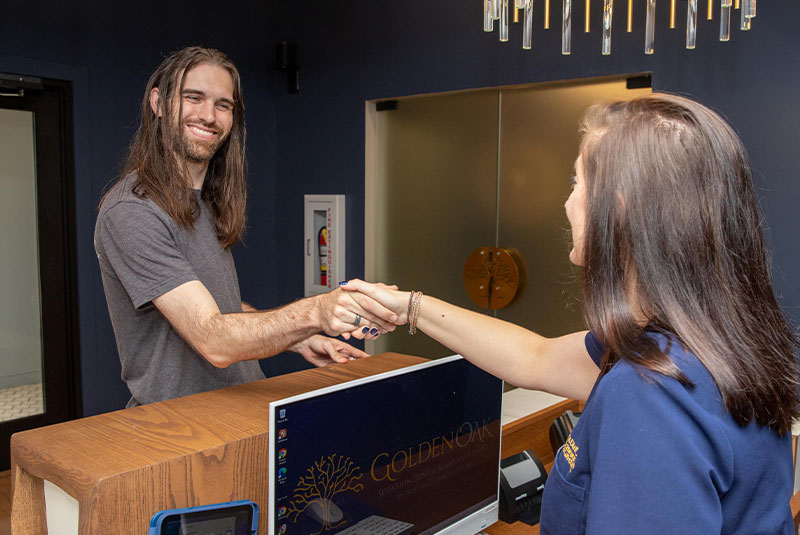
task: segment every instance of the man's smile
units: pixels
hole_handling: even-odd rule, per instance
[[[186,127],[196,136],[205,139],[212,139],[218,136],[218,132],[215,130],[195,124],[191,124]]]

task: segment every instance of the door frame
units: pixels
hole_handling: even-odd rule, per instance
[[[23,97],[0,97],[0,107],[34,112],[35,140],[37,214],[42,324],[42,376],[45,411],[40,414],[0,423],[0,471],[10,467],[10,437],[13,433],[79,417],[82,412],[81,382],[80,377],[75,206],[75,173],[73,127],[73,103],[72,84],[67,81],[41,78],[41,89],[26,88]]]

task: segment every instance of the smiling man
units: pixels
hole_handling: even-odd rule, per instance
[[[263,312],[243,303],[230,247],[239,241],[245,229],[246,186],[245,121],[239,73],[227,55],[211,49],[190,46],[167,57],[149,79],[142,104],[141,123],[132,142],[121,179],[101,199],[95,233],[95,245],[125,381],[131,392],[129,407],[256,380],[264,377],[256,360],[292,349],[317,366],[368,356],[344,342],[316,334],[322,331],[333,337],[360,328],[373,335],[392,330],[395,314],[367,297],[338,290]]]

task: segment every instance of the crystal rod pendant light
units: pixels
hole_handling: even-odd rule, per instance
[[[695,49],[696,45],[697,13],[697,0],[688,0],[687,13],[686,47],[688,49]]]
[[[601,51],[602,55],[610,55],[611,51],[611,36],[613,12],[613,0],[604,0],[603,7],[602,41],[602,46]]]
[[[751,28],[751,18],[747,16],[747,11],[743,6],[740,12],[741,17],[740,22],[740,31],[749,31]]]
[[[500,33],[499,40],[502,42],[508,42],[508,27],[509,5],[509,0],[501,0],[502,4],[500,16]]]
[[[645,36],[645,46],[644,53],[650,55],[654,53],[654,32],[655,24],[656,4],[656,0],[646,0],[647,4]]]
[[[724,42],[730,40],[730,20],[732,4],[731,0],[721,0],[720,15],[720,35],[719,40]]]
[[[571,34],[572,12],[572,0],[563,0],[562,5],[562,55],[571,55]]]
[[[523,31],[523,49],[530,50],[532,47],[532,30],[533,8],[533,0],[523,0],[525,4],[524,7],[524,15],[523,22],[524,26]]]
[[[745,17],[749,19],[756,17],[756,0],[744,0],[744,3],[742,7],[743,12]]]
[[[513,9],[513,23],[520,22],[522,17],[522,47],[526,50],[532,49],[534,4],[538,1],[543,9],[544,29],[550,29],[550,0],[483,0],[483,31],[490,32],[499,24],[500,42],[507,42],[509,38],[510,15],[509,10]],[[719,41],[729,41],[731,36],[732,12],[741,6],[740,16],[738,27],[742,31],[750,30],[756,14],[757,0],[719,0],[720,20]],[[613,8],[614,0],[602,0],[602,16],[596,14],[594,18],[602,21],[601,36],[601,55],[610,55],[613,20]],[[563,55],[571,55],[573,12],[574,3],[582,0],[562,0],[561,51]],[[696,49],[699,11],[701,0],[680,0],[687,3],[686,28],[686,49]],[[645,5],[645,40],[644,53],[650,55],[654,53],[657,0],[642,0]],[[633,8],[634,0],[627,0],[627,33],[633,32]],[[591,10],[591,0],[583,0],[585,7],[585,17],[584,26],[585,32],[590,32]],[[669,27],[676,28],[676,18],[677,0],[671,0],[668,9],[670,14]],[[703,4],[703,8],[707,8],[707,19],[712,21],[714,6],[718,0],[705,0],[708,4]]]

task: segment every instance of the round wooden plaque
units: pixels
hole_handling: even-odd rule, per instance
[[[478,248],[470,254],[465,264],[463,278],[466,291],[471,300],[480,307],[492,310],[501,309],[512,302],[519,288],[519,271],[518,266],[509,252],[502,248],[486,246]]]

